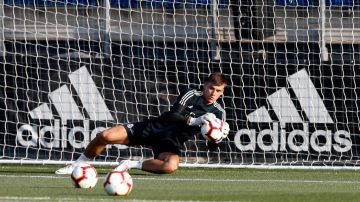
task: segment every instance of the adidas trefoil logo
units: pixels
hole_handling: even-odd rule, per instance
[[[84,65],[83,66],[69,75],[69,78],[73,87],[75,88],[76,92],[80,99],[84,107],[87,111],[89,115],[91,120],[113,120],[112,116],[89,73]],[[76,104],[71,93],[66,85],[62,85],[62,86],[49,94],[49,96],[58,113],[60,114],[62,120],[62,124],[66,124],[67,120],[83,120],[84,117],[79,108]],[[47,104],[43,104],[38,107],[32,110],[30,114],[33,119],[54,119],[52,113]]]
[[[285,87],[278,90],[267,97],[267,100],[278,120],[274,120],[269,114],[269,111],[264,105],[247,115],[248,124],[255,123],[267,123],[273,126],[271,129],[264,129],[257,132],[256,129],[241,129],[236,133],[234,141],[237,148],[243,151],[254,151],[257,149],[264,151],[285,151],[290,150],[294,152],[308,151],[313,152],[348,152],[352,146],[351,136],[348,131],[342,130],[333,131],[329,129],[309,131],[309,123],[320,124],[335,124],[324,104],[309,76],[306,70],[302,69],[286,79],[293,91],[302,109],[304,115],[302,117],[299,113],[290,97],[289,92]],[[303,126],[302,130],[298,129],[294,129],[291,131],[286,131],[286,124],[293,124],[291,123],[302,124]],[[250,140],[246,142],[242,141],[244,138]],[[305,115],[308,120],[303,120]],[[298,141],[300,138],[302,141]]]
[[[294,92],[303,110],[311,123],[334,123],[322,100],[316,90],[307,73],[305,69],[303,69],[289,77],[288,81]],[[271,105],[275,113],[278,118],[280,123],[300,123],[304,121],[299,114],[286,88],[282,88],[271,95],[269,95],[267,99]],[[273,122],[266,108],[263,106],[246,116],[249,122]]]
[[[30,111],[29,113],[32,119],[37,120],[54,120],[54,124],[50,126],[36,126],[28,124],[22,125],[17,132],[17,138],[19,143],[24,146],[29,146],[38,147],[40,142],[42,147],[51,148],[66,148],[69,143],[74,148],[84,148],[92,138],[94,138],[97,133],[105,129],[104,127],[99,127],[95,128],[90,131],[90,120],[95,121],[113,121],[113,118],[111,114],[86,67],[83,66],[70,74],[69,77],[71,84],[80,100],[84,109],[80,110],[73,97],[73,95],[66,84],[63,85],[49,94],[49,104],[45,103]],[[67,124],[69,120],[83,121],[83,127],[78,126],[68,129]],[[54,106],[61,119],[55,119],[55,118],[49,106],[50,102]],[[83,133],[83,141],[75,140],[75,133]],[[45,134],[50,132],[52,134],[52,138],[44,138]],[[26,132],[32,136],[25,139],[22,135]],[[83,111],[87,112],[89,118],[85,118]]]

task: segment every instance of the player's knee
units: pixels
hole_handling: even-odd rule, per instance
[[[170,174],[174,172],[178,169],[178,165],[174,163],[172,163],[168,162],[164,164],[163,168],[163,172],[166,174]]]
[[[103,144],[108,144],[110,142],[111,136],[112,134],[108,132],[104,131],[97,134],[97,136],[98,140]]]
[[[121,126],[117,126],[103,131],[97,135],[97,137],[102,144],[128,144],[129,142],[128,135],[127,137],[126,130]]]

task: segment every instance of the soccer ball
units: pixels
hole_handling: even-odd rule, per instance
[[[71,177],[73,184],[76,188],[82,188],[87,189],[95,187],[96,184],[98,180],[98,176],[97,172],[95,168],[89,164],[83,164],[75,166],[72,172]]]
[[[220,119],[216,118],[214,119],[213,119],[204,123],[201,128],[201,133],[204,138],[209,141],[219,142],[220,141],[223,139],[224,135],[222,131],[223,123]]]
[[[104,188],[108,195],[119,196],[128,196],[131,191],[133,186],[133,182],[131,177],[129,173],[126,171],[119,171],[113,170],[108,173],[106,177],[105,176]]]

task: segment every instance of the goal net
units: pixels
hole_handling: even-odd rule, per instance
[[[155,117],[168,110],[183,87],[201,88],[203,81],[211,72],[221,71],[228,77],[229,84],[220,102],[224,107],[231,130],[229,136],[213,150],[209,150],[206,142],[199,134],[185,144],[181,157],[181,166],[216,167],[332,168],[359,169],[360,143],[359,119],[360,51],[359,43],[360,29],[359,1],[316,0],[276,0],[186,0],[105,0],[101,1],[89,0],[74,1],[70,0],[45,1],[35,0],[1,0],[0,5],[1,24],[0,29],[0,60],[2,67],[0,71],[0,135],[0,163],[64,164],[76,160],[90,141],[100,132],[117,124],[135,122]],[[122,159],[145,159],[154,157],[151,148],[120,145],[109,145],[94,162],[98,164],[115,164]]]

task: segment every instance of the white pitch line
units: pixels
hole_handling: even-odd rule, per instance
[[[51,199],[50,197],[23,197],[7,196],[0,196],[0,200],[2,201],[6,200],[4,201],[27,201],[31,200],[42,201],[46,200],[47,201]]]
[[[327,180],[288,180],[266,179],[217,179],[195,178],[173,178],[153,177],[133,177],[133,179],[138,180],[148,180],[169,181],[189,181],[210,182],[258,182],[289,183],[315,183],[319,184],[320,183],[341,184],[360,184],[360,181],[349,181]],[[58,179],[65,179],[70,178],[67,176],[63,176],[41,175],[37,175],[39,176],[31,175],[0,175],[0,177],[9,178],[37,178]]]
[[[119,201],[120,198],[110,199],[99,199],[83,198],[79,197],[73,198],[69,198],[43,197],[23,197],[5,196],[0,196],[0,201],[55,201],[60,201],[58,202],[65,201]],[[153,200],[135,199],[128,199],[125,201],[130,202],[214,202],[212,201],[208,201],[188,200]],[[250,202],[248,201],[235,201],[238,202]],[[225,201],[228,202],[235,202],[233,201]],[[221,201],[216,201],[219,202],[223,202]]]

